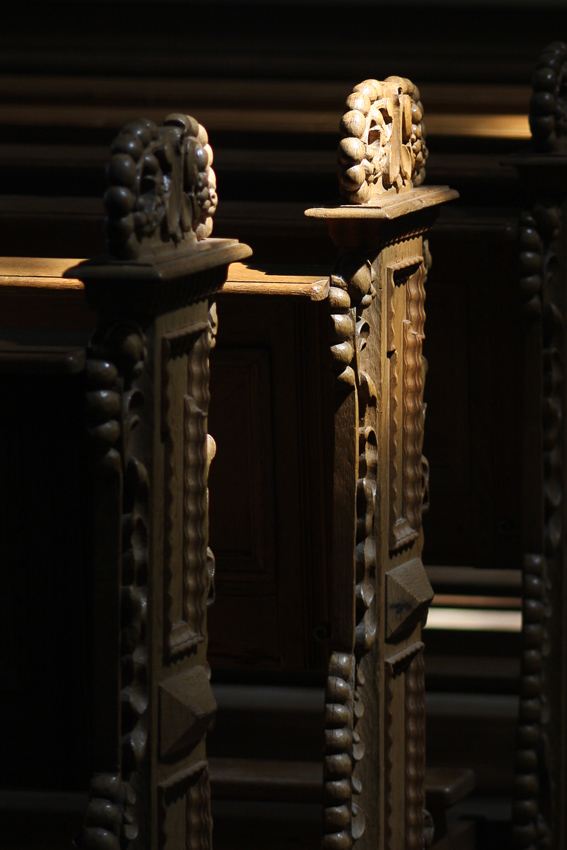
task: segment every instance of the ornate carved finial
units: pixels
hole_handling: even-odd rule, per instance
[[[425,161],[428,153],[425,143],[425,128],[422,123],[423,111],[418,88],[408,79],[392,76],[383,81],[368,79],[356,86],[346,102],[347,112],[342,116],[341,129],[343,136],[338,148],[339,180],[342,195],[349,204],[359,204],[371,201],[375,196],[390,193],[394,194],[419,186],[425,178]]]
[[[534,91],[530,101],[529,120],[534,148],[539,151],[558,151],[567,152],[567,43],[553,42],[542,53],[537,64],[533,82]]]
[[[112,144],[112,154],[107,173],[109,185],[104,197],[108,248],[111,254],[120,260],[134,260],[167,246],[172,248],[183,243],[190,244],[208,237],[212,231],[212,216],[217,206],[216,179],[212,168],[213,154],[206,131],[194,118],[180,114],[168,115],[162,127],[147,119],[132,121],[123,128]]]

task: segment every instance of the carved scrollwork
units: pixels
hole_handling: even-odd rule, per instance
[[[346,102],[347,112],[342,116],[341,129],[343,137],[338,148],[339,180],[342,195],[348,203],[357,204],[368,202],[376,195],[400,192],[421,184],[426,176],[424,167],[428,152],[425,143],[425,129],[422,123],[423,110],[418,89],[412,82],[404,78],[393,76],[383,81],[369,79],[356,86]]]
[[[377,436],[375,428],[377,397],[376,387],[369,375],[361,370],[360,379],[359,408],[360,414],[359,441],[360,452],[359,459],[359,478],[357,484],[357,534],[356,557],[356,597],[357,619],[355,635],[355,648],[358,655],[365,653],[372,647],[376,637],[376,548],[374,532],[374,526],[377,492]]]
[[[362,313],[372,302],[376,295],[375,281],[376,275],[371,262],[364,258],[356,258],[348,261],[341,261],[330,279],[329,302],[331,313],[331,349],[333,368],[339,384],[347,389],[356,387],[359,366],[359,355],[365,344],[368,331]]]
[[[96,335],[89,351],[87,363],[87,413],[94,475],[105,478],[110,474],[122,476],[122,540],[120,592],[121,715],[122,765],[121,774],[98,774],[92,781],[91,796],[78,846],[87,849],[121,848],[136,838],[138,831],[136,808],[138,772],[144,763],[147,741],[148,676],[147,642],[148,508],[149,485],[147,469],[141,459],[135,456],[131,436],[139,421],[138,410],[144,399],[137,385],[137,380],[143,370],[146,351],[144,335],[136,325],[112,325]]]
[[[112,153],[107,172],[109,186],[104,197],[108,246],[111,255],[124,260],[135,260],[165,245],[170,249],[175,245],[194,242],[208,237],[212,231],[212,217],[217,206],[216,179],[211,167],[213,156],[206,131],[193,117],[177,114],[169,115],[161,127],[146,118],[126,124],[111,146]]]
[[[377,447],[376,422],[377,392],[372,378],[360,367],[360,356],[366,346],[369,329],[364,313],[376,296],[375,271],[370,261],[363,258],[350,259],[342,262],[331,279],[330,298],[332,329],[332,361],[340,391],[349,390],[357,392],[359,405],[359,478],[357,482],[356,593],[357,619],[355,637],[355,645],[358,656],[371,648],[376,636],[375,605],[375,568],[376,556],[374,536],[374,521],[377,485]]]
[[[534,90],[530,101],[529,120],[534,149],[540,151],[567,151],[567,44],[558,41],[550,44],[541,55],[537,64],[533,82]]]
[[[375,517],[377,490],[377,390],[371,377],[361,366],[361,356],[365,350],[370,328],[364,312],[372,303],[376,295],[375,272],[372,263],[363,256],[342,260],[331,279],[330,300],[332,331],[331,355],[339,396],[349,392],[356,393],[358,401],[358,461],[359,475],[356,484],[356,512],[355,587],[356,610],[352,653],[333,653],[330,661],[326,703],[325,811],[323,848],[345,850],[365,832],[365,813],[355,800],[362,791],[361,781],[353,774],[356,764],[364,758],[365,745],[356,727],[364,712],[363,690],[365,683],[359,660],[372,648],[376,638],[376,572]]]

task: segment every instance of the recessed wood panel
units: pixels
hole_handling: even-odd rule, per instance
[[[263,348],[243,348],[230,347],[216,350],[211,380],[211,404],[209,430],[216,442],[217,450],[210,472],[210,543],[215,554],[218,582],[229,573],[232,581],[244,576],[247,580],[274,581],[274,514],[271,385],[269,349]]]

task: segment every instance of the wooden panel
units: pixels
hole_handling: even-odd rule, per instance
[[[201,345],[197,343],[205,328],[202,324],[177,329],[162,336],[161,353],[161,433],[164,445],[163,505],[164,527],[163,579],[164,587],[164,641],[172,657],[185,652],[204,640],[205,617],[202,581],[207,569],[207,496],[206,487],[208,463],[205,449],[207,437],[206,426],[206,411],[200,407],[193,396],[186,394],[187,376],[191,365],[200,382],[208,372]],[[203,393],[200,385],[197,395]]]
[[[211,543],[217,562],[217,598],[210,615],[210,656],[213,666],[309,666],[321,655],[328,632],[323,574],[325,564],[324,487],[330,468],[325,466],[325,434],[322,424],[324,388],[321,384],[319,339],[325,306],[291,292],[287,298],[224,295],[219,302],[219,338],[211,359],[212,394],[210,428],[217,444],[217,454],[211,468]]]
[[[83,519],[89,503],[84,488],[85,463],[83,437],[83,376],[61,377],[31,376],[25,377],[3,375],[0,380],[3,408],[0,429],[0,572],[3,578],[0,599],[0,695],[3,717],[0,733],[3,783],[12,787],[75,790],[87,787],[89,725],[88,688],[89,665],[85,661],[88,634],[86,557],[86,542]]]
[[[212,405],[211,430],[217,445],[217,453],[211,469],[210,522],[212,548],[215,553],[217,568],[216,581],[221,584],[227,573],[234,573],[233,579],[264,580],[273,582],[275,578],[275,519],[272,420],[270,353],[268,348],[226,348],[219,345],[214,354],[214,368],[212,374]]]
[[[500,225],[476,234],[474,227],[460,232],[459,241],[460,263],[456,271],[451,249],[455,226],[439,227],[432,235],[431,243],[435,258],[428,288],[428,329],[424,349],[429,365],[425,388],[427,407],[424,450],[430,464],[431,511],[424,516],[425,536],[424,560],[429,564],[439,564],[518,569],[520,524],[520,469],[516,459],[523,453],[518,426],[521,403],[519,384],[520,340],[517,330],[515,235],[514,220],[503,217]],[[480,239],[488,247],[479,253]]]

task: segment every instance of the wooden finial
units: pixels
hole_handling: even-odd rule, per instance
[[[410,80],[392,75],[384,81],[367,80],[356,86],[346,102],[347,109],[341,120],[342,139],[338,147],[339,179],[342,197],[350,204],[369,203],[376,195],[395,194],[418,186],[424,181],[427,150],[424,139],[423,110],[418,89]]]
[[[137,260],[166,248],[170,250],[183,243],[187,245],[208,237],[212,231],[212,216],[217,207],[216,178],[211,167],[213,156],[206,131],[193,117],[177,114],[168,116],[161,127],[147,119],[132,121],[124,127],[112,144],[112,153],[107,172],[109,187],[104,196],[108,250],[116,259]]]

